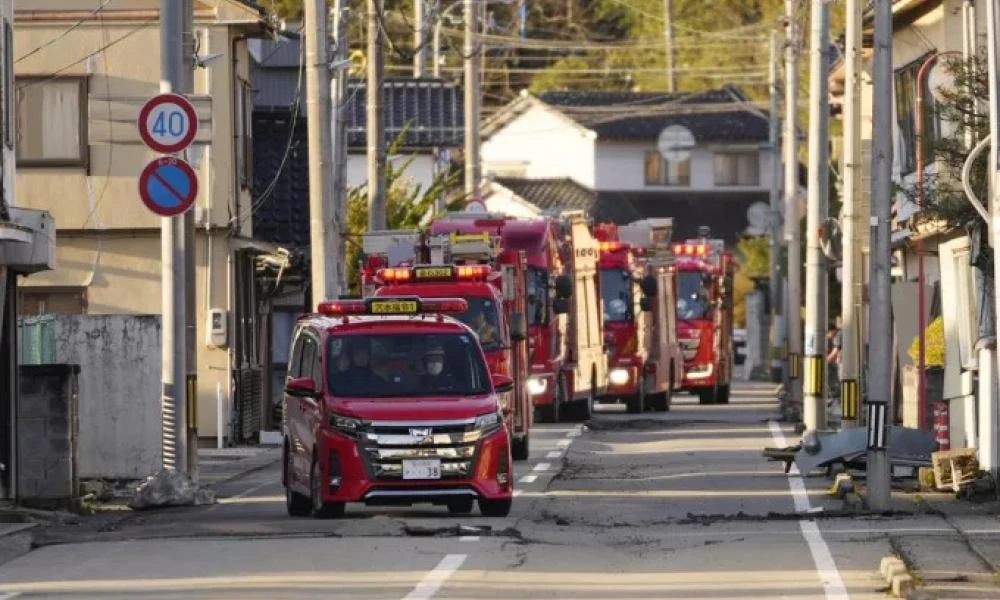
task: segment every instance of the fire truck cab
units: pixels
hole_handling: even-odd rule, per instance
[[[458,298],[379,297],[360,300],[339,300],[322,302],[317,313],[303,316],[295,327],[284,395],[282,482],[285,488],[287,512],[292,516],[341,517],[348,502],[375,505],[409,505],[425,503],[447,506],[452,513],[470,513],[476,501],[484,516],[506,516],[512,507],[513,487],[510,437],[498,395],[510,391],[514,383],[508,375],[491,373],[473,330],[450,315],[463,314],[468,308],[466,301]]]
[[[533,419],[526,383],[528,377],[523,277],[518,277],[516,265],[502,265],[496,269],[499,253],[498,240],[484,232],[480,234],[454,234],[431,236],[424,239],[429,262],[406,267],[389,267],[378,270],[372,280],[374,296],[414,295],[427,298],[460,297],[466,300],[469,309],[457,316],[477,334],[491,372],[510,376],[514,382],[513,389],[502,396],[502,404],[509,409],[509,425],[513,438],[512,452],[515,460],[527,460],[530,450],[530,431]]]
[[[678,335],[684,355],[684,389],[698,395],[700,404],[728,403],[734,361],[733,338],[733,295],[734,261],[731,253],[725,249],[724,241],[706,237],[688,240],[674,247],[677,269],[677,301]]]

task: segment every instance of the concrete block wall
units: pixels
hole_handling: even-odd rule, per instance
[[[17,411],[18,443],[18,501],[23,504],[44,507],[73,507],[78,497],[77,453],[78,425],[78,378],[81,368],[77,365],[53,364],[49,365],[28,365],[20,367],[20,395]]]

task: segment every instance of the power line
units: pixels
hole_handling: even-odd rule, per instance
[[[91,19],[100,13],[112,0],[103,0],[102,4],[95,9],[88,15],[80,19],[58,35],[39,46],[35,47],[30,51],[15,60],[16,64],[48,47],[62,39],[85,22]]]

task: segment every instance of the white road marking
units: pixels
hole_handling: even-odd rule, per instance
[[[0,592],[0,600],[12,600],[22,595],[20,592],[12,592],[6,593]]]
[[[562,451],[558,450],[554,450],[547,453],[546,457],[550,459],[556,459],[561,458],[563,454]]]
[[[581,435],[581,432],[578,430],[574,430],[569,432],[566,434],[566,437],[571,438],[577,437]]]
[[[568,447],[572,442],[572,440],[568,439],[564,439],[556,442],[557,447]]]
[[[520,478],[519,481],[521,483],[531,483],[537,480],[537,475],[533,475],[529,474],[530,475],[525,475]]]
[[[543,462],[539,463],[534,466],[533,471],[546,471],[550,469],[552,464]]]
[[[523,491],[519,489],[515,490],[514,489],[512,496],[515,497],[521,496]]]
[[[435,568],[431,570],[403,600],[428,600],[434,597],[435,594],[450,576],[459,569],[468,556],[464,554],[450,554],[445,556]]]
[[[848,600],[849,597],[835,562],[817,524],[810,520],[799,520],[799,527],[810,551],[818,574],[825,592],[825,597],[829,600]],[[788,475],[789,487],[792,494],[796,510],[800,512],[813,512],[803,480],[796,466],[792,464]],[[772,420],[768,423],[774,441],[778,447],[787,447],[787,441],[778,423]]]
[[[480,540],[480,536],[460,536],[459,541],[466,542],[473,542],[478,541]]]

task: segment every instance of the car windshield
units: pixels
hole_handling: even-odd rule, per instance
[[[468,307],[467,311],[457,317],[476,332],[484,352],[491,352],[503,348],[503,338],[501,332],[498,313],[501,309],[496,302],[489,298],[475,297],[465,297]]]
[[[331,336],[328,342],[329,391],[333,396],[348,397],[409,397],[481,395],[489,393],[491,387],[488,371],[474,337],[466,333],[442,334],[399,334]]]
[[[537,267],[528,267],[526,274],[527,281],[528,309],[528,325],[545,325],[548,321],[547,309],[548,305],[548,276],[547,272]]]
[[[710,290],[704,286],[703,273],[695,271],[680,272],[677,280],[678,284],[677,305],[677,317],[682,320],[704,319],[708,316],[710,305]]]
[[[604,322],[629,321],[633,319],[632,280],[629,272],[623,269],[601,269],[600,282],[604,311]]]

